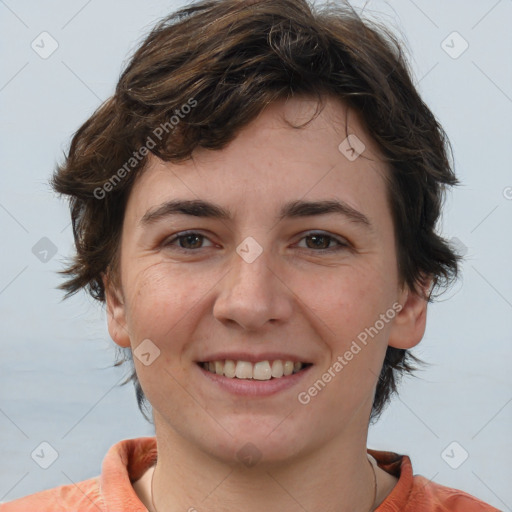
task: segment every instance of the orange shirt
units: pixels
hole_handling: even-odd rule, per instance
[[[155,436],[124,440],[112,446],[104,457],[101,475],[78,483],[58,487],[40,492],[0,505],[0,512],[122,512],[147,512],[147,508],[141,503],[132,486],[157,459],[157,448]],[[375,458],[380,468],[397,477],[399,481],[385,500],[375,511],[380,512],[500,512],[495,508],[486,504],[464,492],[438,485],[421,476],[413,476],[412,467],[409,457],[381,451],[367,450]]]

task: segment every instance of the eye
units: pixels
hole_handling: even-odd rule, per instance
[[[313,232],[308,234],[301,239],[306,241],[306,249],[313,249],[319,251],[334,251],[349,248],[350,246],[348,242],[342,239],[339,239],[331,235],[324,233]],[[334,246],[331,245],[334,243]]]
[[[166,247],[174,247],[179,250],[189,251],[190,250],[201,249],[205,240],[209,239],[205,236],[196,232],[183,232],[185,233],[180,233],[165,241],[163,245]]]
[[[298,246],[300,247],[300,242],[305,241],[306,246],[301,249],[311,249],[318,253],[323,251],[330,252],[349,248],[350,245],[347,241],[322,232],[311,232],[300,239]],[[208,241],[210,247],[214,245],[206,236],[198,232],[191,231],[179,233],[164,242],[162,246],[173,248],[177,250],[188,251],[192,251],[208,247],[203,244]]]

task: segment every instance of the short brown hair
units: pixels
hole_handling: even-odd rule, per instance
[[[160,21],[135,53],[120,78],[114,94],[75,133],[65,162],[57,167],[52,183],[56,191],[69,196],[76,255],[63,273],[69,278],[61,286],[68,296],[83,288],[103,303],[106,295],[101,275],[109,271],[116,278],[119,244],[126,202],[136,178],[143,172],[149,151],[165,161],[178,162],[189,158],[195,148],[222,149],[271,102],[301,94],[321,99],[328,95],[336,97],[358,112],[368,132],[378,145],[384,161],[388,166],[388,195],[395,228],[399,276],[403,283],[419,293],[429,278],[439,290],[457,276],[458,257],[443,238],[436,233],[445,187],[457,183],[449,159],[449,143],[443,130],[414,87],[400,43],[389,30],[373,22],[361,19],[349,4],[314,8],[305,0],[213,0],[193,3]],[[396,389],[397,379],[402,373],[413,371],[415,358],[406,350],[388,347],[373,403],[372,418],[376,418]],[[132,371],[139,407],[144,415],[145,398],[134,370]]]

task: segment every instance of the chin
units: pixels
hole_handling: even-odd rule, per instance
[[[304,441],[304,435],[299,436],[290,430],[290,424],[282,421],[282,417],[273,419],[273,421],[258,419],[253,417],[251,421],[247,420],[235,425],[231,424],[227,429],[231,435],[223,431],[224,435],[213,446],[210,442],[202,448],[220,462],[230,465],[234,463],[251,468],[257,465],[261,468],[271,465],[275,466],[284,463],[289,463],[291,459],[298,456]]]

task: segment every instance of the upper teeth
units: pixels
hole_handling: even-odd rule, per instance
[[[203,368],[219,375],[223,375],[229,378],[233,378],[263,380],[270,380],[272,377],[277,378],[290,375],[297,372],[302,369],[304,363],[298,362],[276,360],[271,362],[267,360],[254,363],[243,361],[226,360],[224,361],[212,361],[202,363]]]

